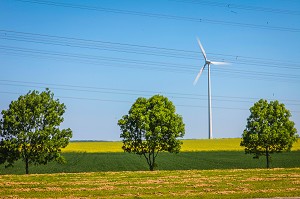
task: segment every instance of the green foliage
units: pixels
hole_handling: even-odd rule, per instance
[[[25,162],[26,173],[29,173],[28,168],[29,164],[46,164],[50,161],[55,160],[59,162],[64,162],[64,158],[60,155],[61,149],[67,146],[72,135],[72,131],[68,129],[59,130],[59,126],[64,120],[62,116],[65,112],[66,106],[58,101],[53,99],[54,95],[48,88],[46,91],[40,93],[36,91],[29,92],[25,95],[19,97],[17,101],[12,101],[8,110],[3,110],[2,113],[3,117],[0,122],[1,131],[0,134],[0,163],[7,163],[7,166],[12,166],[19,158]]]
[[[280,103],[276,100],[269,103],[265,100],[262,99],[257,102],[250,109],[251,113],[247,120],[247,125],[242,135],[242,140],[240,145],[245,147],[245,154],[254,154],[254,158],[258,158],[263,155],[265,155],[267,160],[267,166],[269,169],[269,162],[270,154],[275,153],[273,152],[289,151],[291,150],[293,143],[297,141],[297,131],[294,126],[294,122],[289,119],[291,116],[290,112],[285,108],[284,104]]]
[[[123,140],[123,149],[125,152],[134,153],[145,157],[149,166],[150,170],[153,170],[156,165],[155,160],[159,152],[166,151],[172,153],[178,153],[180,149],[182,142],[176,138],[183,137],[185,133],[184,123],[181,116],[175,113],[175,105],[165,97],[158,95],[156,95],[148,99],[144,98],[138,98],[129,111],[128,115],[125,115],[117,122],[122,132],[120,136]]]

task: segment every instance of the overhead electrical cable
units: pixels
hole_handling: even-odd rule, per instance
[[[246,5],[237,4],[222,2],[211,1],[201,0],[170,0],[168,1],[177,2],[186,3],[203,5],[205,6],[222,7],[220,8],[235,9],[251,11],[265,12],[279,14],[296,15],[300,15],[300,11],[274,8],[263,7]]]
[[[149,55],[157,56],[170,57],[184,59],[188,59],[199,60],[199,52],[195,51],[186,50],[180,49],[164,48],[160,47],[131,44],[112,42],[92,40],[88,40],[75,38],[47,35],[21,32],[5,30],[0,30],[0,39],[12,40],[19,41],[44,44],[64,46],[81,48],[85,48],[97,50],[102,50],[129,53]],[[251,57],[236,55],[232,55],[216,53],[206,53],[213,55],[212,58],[224,61],[225,60],[231,63],[247,64],[270,67],[282,68],[295,69],[300,69],[300,64],[295,62],[261,58]]]
[[[67,55],[56,57],[52,57],[55,55],[48,55],[44,53],[40,54],[36,54],[29,52],[30,54],[18,51],[16,52],[2,52],[0,46],[0,54],[10,55],[15,56],[22,57],[20,56],[30,57],[36,59],[40,58],[49,60],[75,62],[77,63],[88,64],[92,66],[97,66],[111,69],[112,68],[120,68],[124,69],[127,68],[143,70],[160,71],[164,72],[181,73],[191,74],[195,72],[196,68],[192,66],[190,67],[180,67],[172,66],[172,63],[166,63],[163,65],[148,64],[147,61],[143,63],[130,63],[118,60],[118,58],[111,58],[115,60],[111,64],[110,61],[96,60],[93,57],[92,60],[87,57],[74,57],[73,55],[70,57]],[[217,71],[218,73],[222,73],[221,77],[227,77],[254,79],[268,81],[277,81],[294,82],[298,82],[299,78],[300,77],[290,74],[275,73],[265,72],[269,78],[267,78],[261,73],[257,71],[234,71],[237,69],[232,69],[229,71],[225,69],[212,69]],[[217,74],[213,74],[214,77]],[[246,64],[249,65],[254,65],[252,64]],[[257,75],[254,74],[257,73]]]
[[[80,42],[84,42],[93,43],[91,44],[95,45],[95,43],[105,44],[109,44],[133,47],[138,47],[151,49],[160,50],[165,50],[179,52],[187,52],[198,53],[195,51],[186,50],[180,49],[164,48],[162,47],[150,46],[134,44],[123,43],[115,42],[103,41],[99,40],[95,40],[79,38],[69,37],[53,35],[46,34],[42,34],[25,32],[16,31],[10,30],[6,30],[0,29],[0,32],[2,32],[2,36],[10,33],[20,35],[22,36],[23,35],[35,36],[45,38],[43,37],[50,38],[67,40],[76,41],[76,43]]]
[[[109,91],[105,90],[100,91],[83,89],[69,88],[62,88],[58,87],[48,86],[47,88],[58,90],[71,91],[85,92],[94,93],[109,94],[124,95],[135,96],[139,96],[142,94],[140,93],[135,93],[115,91]],[[7,86],[21,87],[38,88],[45,88],[44,86],[30,85],[20,84],[4,83],[0,83],[0,85]],[[171,95],[169,96],[170,98],[179,99],[199,100],[205,101],[207,100],[206,98],[196,97],[188,96],[190,97],[184,96]],[[214,101],[231,102],[254,103],[252,102],[254,101],[246,100],[242,100],[224,99],[220,99],[216,98],[212,100]],[[154,94],[143,94],[143,96],[147,96],[150,97],[157,93],[152,93]],[[300,104],[298,104],[292,103],[294,104],[289,103],[288,105],[296,105],[300,106]],[[169,95],[166,93],[158,93],[160,94],[164,94]]]
[[[114,68],[123,68],[121,69],[129,68],[143,70],[157,71],[177,73],[187,73],[192,74],[195,70],[195,69],[170,66],[156,65],[150,65],[146,63],[142,64],[135,63],[135,64],[120,61],[116,61],[116,63],[110,63],[99,61],[92,61],[83,59],[68,57],[60,57],[58,58],[54,57],[54,60],[60,59],[58,60],[69,61],[79,63],[89,64],[92,66],[97,66],[109,68],[109,69]],[[248,71],[243,72],[239,71],[234,71],[234,68],[230,71],[221,71],[224,69],[220,69],[218,72],[222,78],[233,78],[252,79],[266,81],[274,81],[278,82],[279,81],[283,82],[298,83],[299,77],[295,76],[290,76],[290,74],[272,73],[266,73],[267,75],[257,73],[255,70],[251,73]],[[18,56],[18,57],[22,56],[19,51],[18,53],[12,53],[13,56]],[[46,56],[46,59],[52,59],[52,57],[47,57],[47,55],[41,55],[44,60],[44,56]],[[36,59],[38,55],[31,54],[30,56]],[[0,55],[1,53],[1,46],[0,48]],[[217,74],[212,75],[216,76]],[[23,55],[26,56],[28,55]]]
[[[84,92],[100,93],[109,94],[128,95],[141,96],[139,95],[146,96],[151,96],[155,94],[160,94],[167,95],[173,98],[178,98],[196,100],[207,100],[207,95],[202,95],[190,93],[167,92],[161,91],[134,90],[128,89],[109,88],[101,87],[95,87],[63,84],[44,83],[38,82],[19,81],[15,80],[6,80],[0,79],[0,85],[9,86],[25,87],[38,88],[48,88],[60,90],[66,90]],[[257,100],[260,98],[250,97],[226,96],[214,96],[215,100],[218,101],[241,102],[253,102],[253,100]],[[285,99],[279,99],[288,102],[289,105],[300,105],[299,100]],[[267,99],[270,100],[276,100],[274,99]]]
[[[132,101],[120,100],[107,99],[93,98],[73,97],[75,96],[55,96],[55,97],[68,99],[81,100],[98,101],[105,102],[109,102],[126,103],[132,103]],[[238,110],[249,111],[249,109],[243,108],[230,107],[220,106],[215,106],[212,108],[217,109],[221,109],[234,110]],[[180,104],[175,104],[175,106],[185,107],[196,108],[208,108],[205,106],[194,105]],[[21,95],[23,94],[21,93],[12,92],[4,91],[0,91],[0,93],[8,94]],[[300,112],[300,111],[291,111],[294,112]]]
[[[16,1],[25,3],[29,3],[45,5],[50,6],[63,7],[77,9],[81,9],[94,11],[111,13],[116,14],[130,15],[146,17],[163,19],[174,20],[187,21],[200,23],[204,23],[222,25],[236,26],[238,27],[251,28],[269,30],[279,31],[296,32],[300,32],[300,29],[296,28],[282,27],[263,25],[252,24],[246,23],[232,22],[228,21],[216,20],[202,18],[198,18],[182,16],[172,15],[153,13],[142,12],[126,10],[107,8],[102,7],[79,4],[74,4],[58,2],[42,0],[14,0]]]
[[[123,64],[115,67],[121,67],[123,68],[128,67],[132,67],[140,69],[157,70],[162,70],[174,72],[193,72],[197,70],[197,66],[185,64],[162,62],[149,61],[145,60],[129,59],[113,57],[108,57],[82,54],[68,53],[52,51],[48,51],[36,49],[22,48],[8,46],[4,46],[0,45],[0,54],[2,49],[6,53],[12,52],[14,54],[20,56],[20,54],[24,53],[26,57],[27,54],[37,56],[35,55],[39,55],[49,57],[53,57],[52,56],[64,59],[73,59],[77,60],[90,61],[94,64],[97,63],[99,64],[103,62],[106,63],[110,63],[110,62],[118,64],[122,63]],[[245,70],[231,68],[230,74],[234,74],[234,73],[254,76],[255,77],[259,76],[266,77],[283,78],[291,80],[299,80],[300,76],[291,74],[275,73],[265,72],[261,72]],[[226,69],[216,69],[220,72],[226,71]],[[130,66],[123,66],[124,63]]]
[[[23,48],[14,47],[8,46],[4,46],[0,45],[0,51],[3,50],[6,52],[17,52],[19,56],[20,54],[21,53],[30,54],[46,56],[51,56],[63,58],[70,58],[94,61],[99,61],[118,63],[124,63],[133,65],[138,66],[142,66],[146,65],[148,66],[152,66],[152,68],[163,69],[160,67],[163,67],[167,69],[175,69],[192,70],[197,69],[192,66],[184,66],[183,64],[171,63],[163,62],[159,62],[143,60],[129,59],[113,57],[108,57],[91,55],[83,54],[68,53],[53,51],[48,51],[35,49]]]

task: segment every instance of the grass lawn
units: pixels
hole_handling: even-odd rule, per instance
[[[265,158],[253,159],[251,155],[245,155],[243,149],[239,145],[241,139],[216,139],[212,140],[183,140],[182,152],[176,154],[160,153],[157,158],[158,169],[150,173],[144,157],[122,152],[122,142],[72,142],[62,153],[67,161],[66,165],[51,162],[46,165],[29,165],[30,175],[14,175],[25,173],[24,162],[18,161],[13,168],[5,168],[0,164],[0,198],[155,198],[159,197],[166,198],[247,198],[270,197],[291,197],[300,196],[300,142],[295,144],[292,152],[273,154],[271,165],[274,169],[263,169],[266,165]]]
[[[242,147],[239,146],[241,139],[237,138],[233,139],[194,140],[183,140],[182,152],[176,154],[164,153],[160,153],[157,158],[158,170],[185,170],[196,169],[200,170],[221,169],[240,169],[265,168],[266,164],[266,159],[262,156],[259,160],[253,159],[251,155],[245,155]],[[118,171],[148,171],[148,166],[144,158],[134,154],[123,153],[121,147],[123,142],[71,142],[63,151],[63,155],[66,159],[68,163],[61,165],[52,161],[46,165],[30,165],[29,169],[31,173],[57,173],[64,172],[68,173],[81,172]],[[271,167],[276,168],[287,168],[300,167],[300,143],[299,141],[293,145],[293,152],[272,154]],[[4,165],[0,165],[0,174],[24,174],[24,162],[18,161],[13,168],[4,168]]]
[[[276,197],[291,197],[300,196],[300,168],[293,168],[289,169],[249,169],[243,170],[239,169],[223,170],[185,170],[157,171],[151,172],[147,171],[125,172],[104,172],[67,174],[63,173],[59,174],[17,175],[0,175],[0,198],[86,198],[156,198],[160,197],[165,198],[241,198]]]

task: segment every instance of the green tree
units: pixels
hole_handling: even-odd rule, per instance
[[[254,158],[258,158],[261,156],[266,156],[267,168],[269,168],[270,154],[275,152],[290,151],[293,143],[297,141],[297,137],[298,137],[294,122],[290,120],[291,115],[290,111],[285,108],[284,104],[280,103],[276,100],[269,103],[265,100],[262,99],[257,102],[250,109],[251,113],[247,120],[247,124],[245,129],[242,135],[242,140],[240,145],[245,147],[245,154],[254,154]]]
[[[29,92],[25,95],[19,97],[17,101],[12,101],[8,110],[2,110],[2,118],[0,121],[0,163],[3,164],[7,163],[6,167],[9,166],[13,166],[14,162],[20,159],[25,162],[26,175],[29,173],[29,164],[46,164],[50,161],[54,160],[60,163],[65,162],[64,158],[60,155],[61,149],[67,146],[72,135],[71,128],[60,130],[59,127],[64,120],[63,116],[66,106],[53,98],[54,94],[48,89],[40,93],[36,91]]]
[[[148,164],[151,171],[153,171],[156,165],[155,160],[159,152],[166,151],[172,153],[178,153],[180,150],[182,142],[176,138],[185,136],[185,126],[181,116],[175,113],[175,105],[165,97],[160,95],[155,95],[149,99],[143,98],[138,98],[129,111],[128,115],[125,115],[117,122],[122,132],[120,136],[123,140],[123,150],[126,152],[133,153],[144,156]]]

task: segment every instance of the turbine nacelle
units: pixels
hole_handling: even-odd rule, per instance
[[[223,62],[219,62],[211,61],[207,59],[206,53],[199,39],[197,37],[198,44],[201,50],[202,55],[203,55],[205,62],[204,66],[201,68],[194,81],[194,85],[196,84],[198,80],[206,66],[208,66],[208,105],[209,125],[209,139],[213,138],[212,137],[212,117],[211,100],[211,96],[210,79],[210,65],[227,65],[228,63]]]
[[[199,46],[201,50],[201,52],[204,58],[205,62],[204,66],[201,68],[195,79],[193,84],[195,85],[197,82],[202,73],[205,68],[206,65],[228,65],[229,63],[224,62],[220,62],[212,61],[208,60],[207,57],[206,53],[198,37],[197,40]]]

